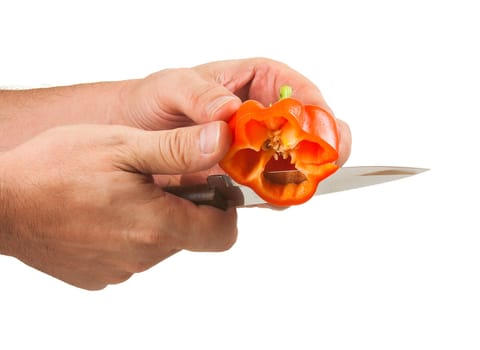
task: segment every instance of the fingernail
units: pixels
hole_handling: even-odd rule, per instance
[[[212,119],[212,118],[219,109],[227,103],[233,100],[238,99],[234,96],[221,96],[209,103],[207,107],[207,110],[209,118]]]
[[[201,130],[200,137],[200,150],[202,154],[211,154],[216,151],[219,140],[219,122],[215,122],[207,125]]]

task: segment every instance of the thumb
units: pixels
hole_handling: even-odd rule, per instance
[[[220,161],[227,152],[231,143],[231,134],[228,125],[222,121],[217,121],[205,124],[162,131],[143,131],[139,130],[135,137],[135,141],[130,143],[131,147],[130,151],[126,153],[128,158],[123,160],[131,167],[135,168],[139,172],[151,174],[180,174],[199,171],[209,169]]]

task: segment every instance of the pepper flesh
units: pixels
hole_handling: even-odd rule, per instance
[[[321,107],[312,105],[304,105],[296,99],[287,97],[280,100],[269,107],[265,107],[259,102],[252,100],[244,102],[230,120],[229,125],[233,135],[233,140],[231,148],[219,165],[237,182],[250,187],[261,197],[269,203],[281,206],[286,206],[304,203],[314,195],[319,182],[336,171],[338,167],[335,163],[338,158],[338,151],[339,139],[334,117]],[[278,181],[273,172],[284,170],[298,170],[300,176],[295,176],[290,182]]]

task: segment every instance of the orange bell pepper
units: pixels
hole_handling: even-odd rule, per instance
[[[251,100],[245,101],[229,121],[233,136],[233,141],[230,149],[220,164],[226,173],[236,182],[250,187],[261,197],[269,203],[281,206],[286,206],[303,203],[314,195],[319,182],[336,171],[338,167],[335,163],[338,158],[338,152],[339,138],[334,117],[321,107],[310,105],[304,105],[296,99],[291,98],[291,87],[283,86],[280,90],[280,100],[268,107],[264,107],[261,103]],[[284,170],[298,170],[295,176],[288,179],[276,176],[276,172]]]

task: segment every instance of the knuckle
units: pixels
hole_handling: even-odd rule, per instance
[[[119,284],[124,282],[128,280],[133,274],[134,273],[128,272],[122,272],[115,274],[116,275],[110,277],[108,283],[109,284],[113,285],[114,284]]]
[[[176,85],[181,86],[188,86],[190,81],[192,80],[192,75],[195,74],[192,69],[188,68],[184,68],[180,67],[181,68],[167,68],[153,74],[153,77],[158,81],[162,81],[162,83],[169,82],[176,82]]]
[[[279,63],[269,58],[263,56],[259,56],[254,58],[254,61],[258,64],[270,65],[274,63]]]
[[[222,82],[225,80],[224,73],[221,73],[214,76],[212,81],[204,80],[198,82],[195,88],[188,91],[187,100],[193,113],[198,114],[195,116],[201,120],[210,120],[210,114],[215,107],[217,107],[218,102],[218,98],[226,95],[227,91]]]
[[[149,269],[152,265],[149,261],[137,259],[138,260],[130,262],[129,266],[128,271],[132,273],[138,273],[143,272]]]
[[[128,139],[123,131],[124,131],[124,128],[120,126],[112,126],[110,129],[111,133],[107,133],[102,137],[102,141],[103,145],[110,147],[124,147],[129,144]]]
[[[184,151],[188,146],[188,141],[185,137],[183,130],[179,129],[175,129],[168,131],[168,136],[159,138],[159,150],[158,154],[162,155],[162,161],[173,171],[179,172],[188,169],[190,161],[189,156],[189,152]]]
[[[232,248],[236,242],[237,241],[238,233],[237,229],[235,228],[236,229],[230,231],[225,234],[224,235],[220,243],[221,243],[219,247],[219,251],[226,251]]]
[[[283,63],[266,57],[257,57],[253,59],[253,60],[255,67],[259,67],[267,69],[277,67],[286,67],[286,64]]]
[[[232,248],[235,243],[236,243],[238,235],[238,231],[236,226],[229,229],[225,228],[216,230],[215,234],[210,234],[200,235],[204,239],[200,239],[198,243],[197,249],[201,251],[205,251],[220,252],[226,251]]]
[[[215,227],[210,226],[211,230],[215,230],[214,234],[210,236],[210,241],[206,243],[207,250],[216,251],[218,252],[230,250],[236,242],[238,236],[238,232],[236,216],[236,212],[230,212],[230,215],[225,215],[217,220]]]
[[[184,68],[166,68],[151,74],[151,75],[146,78],[148,78],[156,80],[160,80],[172,78],[176,79],[181,75]]]
[[[190,94],[189,98],[192,103],[193,106],[197,106],[204,102],[208,101],[212,95],[216,95],[219,89],[219,85],[210,83],[211,82],[205,81],[203,82],[205,83],[200,84],[197,88],[191,91]]]
[[[161,235],[159,231],[155,230],[151,229],[153,230],[145,230],[134,235],[133,238],[133,242],[135,246],[144,247],[150,247],[159,245],[161,242]]]
[[[100,282],[94,282],[90,281],[87,283],[79,284],[75,283],[71,283],[74,285],[80,288],[90,291],[99,291],[105,289],[108,285],[108,283]]]

